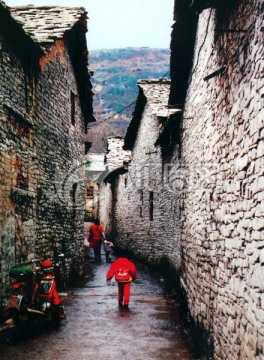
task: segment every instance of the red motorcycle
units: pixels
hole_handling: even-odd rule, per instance
[[[30,325],[34,318],[39,317],[50,317],[54,322],[59,323],[61,319],[66,319],[63,305],[61,304],[57,289],[54,271],[54,266],[51,260],[40,261],[39,259],[33,259],[32,261],[22,265],[12,267],[10,271],[10,276],[12,280],[11,285],[11,294],[5,306],[5,320],[13,318],[15,325],[19,326],[23,324]],[[33,269],[29,266],[34,264]]]

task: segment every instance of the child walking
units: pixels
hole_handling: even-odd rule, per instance
[[[119,308],[123,307],[124,309],[128,309],[129,302],[130,298],[130,285],[131,281],[136,279],[137,276],[135,264],[126,258],[119,258],[113,262],[108,271],[106,276],[107,282],[111,282],[110,281],[114,275],[116,280],[118,284],[118,298]]]
[[[114,246],[112,242],[108,240],[104,240],[104,248],[105,252],[106,260],[107,263],[111,263],[112,261],[112,255],[114,247]]]

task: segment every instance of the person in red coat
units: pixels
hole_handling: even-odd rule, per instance
[[[118,284],[118,302],[120,307],[128,308],[130,296],[130,285],[131,281],[136,279],[137,276],[135,264],[126,258],[119,258],[113,262],[108,271],[106,277],[108,284],[114,275],[116,280]]]
[[[98,219],[94,219],[94,224],[90,226],[90,230],[88,240],[90,244],[90,247],[94,249],[95,262],[101,262],[101,249],[102,239],[106,240],[105,239],[105,236],[104,229],[100,224],[100,223]]]

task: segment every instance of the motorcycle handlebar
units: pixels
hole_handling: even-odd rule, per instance
[[[21,266],[25,265],[26,266],[36,262],[40,262],[42,260],[40,259],[35,258],[37,259],[33,259],[29,261],[18,264],[17,266]]]
[[[40,262],[42,260],[40,259],[39,259],[35,258],[37,259],[33,259],[29,262],[31,263]]]
[[[43,260],[38,258],[34,258],[29,261],[19,264],[20,265],[26,265],[24,266],[29,265],[35,263],[39,263],[43,261]],[[57,256],[60,258],[62,258],[66,256],[64,255],[66,254],[62,253]]]

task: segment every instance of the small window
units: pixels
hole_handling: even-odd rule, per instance
[[[94,187],[93,186],[89,186],[88,188],[87,186],[87,197],[93,197],[94,195]]]
[[[139,209],[139,217],[142,218],[143,216],[142,206],[140,206]]]
[[[125,189],[127,186],[127,178],[125,178],[124,181]]]
[[[77,203],[78,189],[78,183],[74,183],[72,187],[72,200],[73,204],[76,204]]]
[[[91,147],[92,143],[93,142],[90,142],[86,141],[85,144],[85,156],[89,151]]]
[[[75,125],[75,97],[76,97],[74,93],[71,90],[71,123],[74,127]]]
[[[139,190],[140,199],[141,205],[143,202],[143,190]]]
[[[154,205],[153,207],[154,203],[153,205],[154,200],[154,196],[153,191],[150,191],[149,196],[149,217],[150,221],[153,221],[153,215]]]

